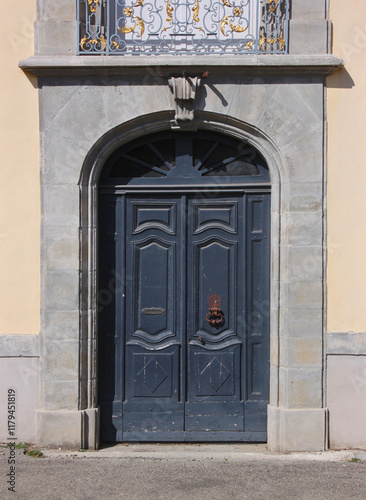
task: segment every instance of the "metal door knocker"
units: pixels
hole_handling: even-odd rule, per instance
[[[208,298],[209,308],[209,312],[206,316],[206,319],[208,323],[212,326],[216,326],[220,325],[223,321],[223,314],[221,311],[221,297],[219,296],[215,293],[213,293],[213,295]]]

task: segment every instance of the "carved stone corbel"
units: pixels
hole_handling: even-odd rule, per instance
[[[204,73],[203,77],[194,77],[188,76],[184,73],[179,77],[172,77],[168,78],[169,85],[174,96],[175,104],[175,114],[173,126],[179,126],[179,122],[193,122],[194,117],[196,94],[201,85],[202,78],[206,76],[209,73]]]

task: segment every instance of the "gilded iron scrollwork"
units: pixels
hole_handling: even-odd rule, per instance
[[[107,47],[107,41],[104,28],[101,21],[104,14],[104,8],[102,4],[102,0],[84,0],[85,8],[83,15],[81,15],[81,10],[79,6],[79,21],[81,27],[85,27],[84,36],[81,37],[80,42],[80,48],[82,52],[105,52]]]
[[[263,6],[262,19],[262,24],[260,30],[260,37],[258,43],[259,52],[284,52],[286,48],[286,38],[285,33],[286,23],[284,23],[285,16],[287,16],[288,5],[282,0],[266,0],[266,4]]]
[[[248,29],[248,24],[243,25],[246,21],[241,18],[243,11],[241,7],[234,7],[232,14],[225,16],[221,23],[220,29],[222,33],[226,38],[228,35],[226,29],[228,25],[232,31],[238,33],[242,33]],[[224,5],[227,5],[227,0],[223,0]]]
[[[284,53],[287,49],[288,0],[107,0],[79,0],[78,19],[80,28],[79,37],[79,53],[95,53],[143,55],[176,54],[215,54],[276,53]]]
[[[123,27],[118,27],[118,30],[125,34],[134,32],[136,28],[140,30],[139,34],[137,36],[141,38],[144,33],[145,29],[145,25],[141,17],[133,15],[134,11],[132,7],[126,7],[124,10],[125,19]],[[143,0],[139,0],[133,7],[143,6]],[[131,19],[132,25],[128,25],[127,19]]]
[[[88,0],[88,2],[89,8],[91,13],[96,13],[97,9],[100,5],[100,0]]]

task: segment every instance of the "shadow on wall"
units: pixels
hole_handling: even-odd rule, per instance
[[[356,85],[353,79],[349,73],[346,68],[341,68],[333,74],[327,78],[326,84],[327,88],[347,89],[351,89]]]

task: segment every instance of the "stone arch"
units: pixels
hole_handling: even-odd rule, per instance
[[[84,161],[79,182],[81,202],[80,207],[80,320],[80,410],[96,409],[98,404],[97,389],[97,336],[96,313],[97,267],[97,189],[99,177],[106,160],[113,151],[120,146],[146,134],[170,129],[170,112],[149,114],[141,118],[132,120],[109,131],[94,144]],[[272,189],[271,206],[271,330],[270,338],[271,346],[271,374],[270,378],[271,390],[270,406],[276,407],[280,404],[279,385],[279,362],[280,328],[279,322],[281,273],[280,260],[281,246],[287,243],[280,234],[280,223],[281,205],[286,197],[285,187],[288,183],[288,175],[286,163],[280,151],[271,139],[259,129],[244,122],[214,113],[197,112],[193,128],[217,132],[243,140],[260,152],[266,161],[270,172]]]

